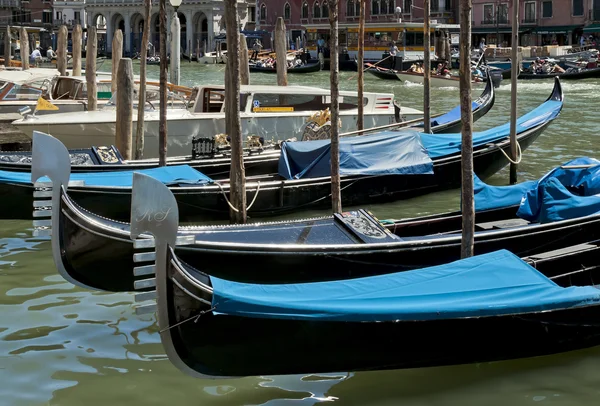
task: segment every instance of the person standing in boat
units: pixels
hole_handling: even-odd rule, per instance
[[[253,46],[253,52],[251,58],[251,60],[257,60],[259,52],[262,50],[262,45],[259,39],[255,39]]]
[[[486,50],[485,38],[482,37],[479,44],[479,50],[481,54],[481,63],[485,64],[487,63],[485,57],[485,48]]]
[[[396,68],[396,57],[398,50],[398,48],[394,42],[391,42],[390,45],[390,50],[389,50],[391,61],[390,69],[395,70]]]

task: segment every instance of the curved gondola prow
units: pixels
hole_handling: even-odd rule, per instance
[[[174,345],[171,330],[170,320],[167,303],[168,297],[168,275],[167,254],[169,247],[175,247],[177,240],[177,236],[179,220],[179,212],[177,202],[173,194],[166,185],[150,176],[135,172],[133,176],[131,206],[131,222],[130,237],[134,242],[135,247],[139,237],[146,232],[154,235],[155,257],[155,273],[157,312],[161,341],[171,362],[184,373],[198,378],[214,378],[199,373],[188,366],[180,356]],[[147,244],[139,244],[145,247],[152,246]]]
[[[564,95],[562,87],[562,85],[558,76],[555,76],[554,86],[551,94],[546,101],[551,101],[549,100],[564,102]]]
[[[63,263],[60,244],[60,228],[59,224],[61,191],[66,192],[69,183],[71,168],[70,154],[62,142],[48,134],[34,131],[32,139],[32,157],[31,178],[34,188],[33,195],[34,199],[33,216],[34,236],[50,236],[53,258],[57,270],[63,278],[74,285],[88,289],[96,290],[72,278],[65,268]],[[40,178],[48,177],[51,182],[37,182]],[[51,196],[51,200],[36,200],[36,198],[46,198]],[[35,190],[41,188],[43,190]]]

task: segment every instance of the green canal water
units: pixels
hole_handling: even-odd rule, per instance
[[[74,287],[56,274],[48,240],[36,240],[31,237],[31,223],[26,221],[1,221],[0,226],[0,406],[58,405],[62,406],[129,405],[310,405],[328,401],[346,405],[513,405],[592,405],[600,402],[599,348],[540,358],[452,367],[380,372],[293,376],[266,376],[227,380],[198,380],[183,375],[168,361],[161,346],[154,315],[136,316],[133,310],[133,295],[92,292]],[[560,116],[525,153],[519,171],[519,180],[535,179],[556,165],[578,156],[598,156],[597,139],[600,81],[564,82],[565,106]],[[459,208],[459,191],[455,190],[394,203],[368,206],[380,218],[415,216]],[[380,80],[366,75],[366,91],[393,92],[404,106],[422,108],[422,87]],[[542,103],[552,91],[552,81],[537,82],[519,82],[518,111],[522,114]],[[488,114],[476,123],[476,129],[481,130],[507,122],[510,116],[510,82],[498,88],[496,104]],[[182,63],[182,84],[223,83],[224,67]],[[458,104],[458,89],[432,89],[432,113],[447,111]],[[289,76],[290,84],[328,86],[329,71],[309,75]],[[341,72],[341,88],[351,90],[357,85],[353,72]],[[275,84],[275,75],[252,74],[251,83]],[[506,184],[509,171],[503,170],[488,181],[495,184]],[[158,67],[150,66],[150,77],[158,78]]]

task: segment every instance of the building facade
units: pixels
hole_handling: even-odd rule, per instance
[[[256,29],[273,32],[278,17],[283,17],[290,40],[295,43],[296,38],[305,35],[307,25],[329,24],[329,18],[328,4],[327,0],[257,0],[253,7],[256,13],[255,20]],[[365,23],[394,23],[400,20],[404,22],[423,22],[423,0],[367,0],[365,8]],[[430,0],[431,20],[441,24],[455,24],[458,20],[458,0]],[[339,0],[339,24],[352,23],[358,22],[360,6],[359,0]],[[399,6],[401,13],[396,13]]]
[[[102,42],[98,47],[110,54],[112,50],[112,39],[116,30],[121,28],[124,38],[123,51],[124,55],[133,55],[141,49],[141,41],[144,24],[144,13],[143,0],[86,0],[85,9],[88,25],[98,26]],[[184,0],[177,12],[181,26],[181,47],[184,53],[194,52],[197,47],[204,49],[204,43],[211,50],[214,46],[214,39],[219,33],[224,32],[223,13],[224,6],[222,1],[216,0]],[[150,22],[150,41],[151,47],[150,52],[158,52],[159,44],[159,1],[154,0]],[[245,29],[248,18],[248,3],[244,0],[238,0],[238,12],[240,20],[240,29]],[[175,9],[168,4],[167,9],[167,26],[170,28]]]
[[[58,28],[59,26],[64,24],[68,26],[70,32],[75,25],[80,24],[84,30],[87,25],[85,14],[85,0],[54,0],[53,7],[53,24],[54,28]]]
[[[600,27],[594,27],[594,21],[600,22],[600,0],[519,0],[519,46],[567,45],[577,45],[581,36],[585,34],[586,36],[596,28],[600,31]],[[487,45],[511,46],[512,20],[514,1],[486,0],[473,0],[472,29],[474,46],[484,39]]]

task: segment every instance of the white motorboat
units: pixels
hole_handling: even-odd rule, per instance
[[[271,86],[250,85],[241,87],[240,104],[242,134],[262,137],[268,142],[300,137],[309,117],[330,107],[330,93],[328,89],[300,86]],[[195,87],[186,109],[172,109],[167,111],[167,144],[169,156],[187,155],[192,150],[192,137],[212,137],[225,132],[224,85]],[[12,123],[30,138],[35,130],[50,134],[72,149],[115,144],[116,111],[112,110],[99,110],[76,113],[63,113],[41,116],[27,116]],[[391,93],[370,93],[364,92],[364,129],[423,117],[423,111],[399,106]],[[342,91],[339,96],[341,132],[356,130],[358,107],[357,92]],[[145,137],[144,158],[154,158],[158,156],[159,113],[158,107],[145,113]],[[137,121],[135,113],[132,120]],[[136,124],[133,128],[135,138]]]
[[[15,71],[13,75],[9,75],[4,72],[0,72],[0,113],[18,113],[23,107],[27,107],[37,115],[87,111],[87,81],[85,76],[65,76],[53,75],[50,69],[38,69],[38,71],[48,71],[44,72]],[[111,105],[111,98],[114,96],[111,91],[111,76],[98,75],[96,79],[97,85],[97,100],[98,108]],[[146,94],[147,100],[151,102],[158,100],[159,82],[148,82]],[[185,96],[190,96],[193,88],[168,84],[170,91],[176,91]],[[56,106],[59,110],[36,110],[40,97]],[[137,100],[139,80],[134,82],[134,99]]]

